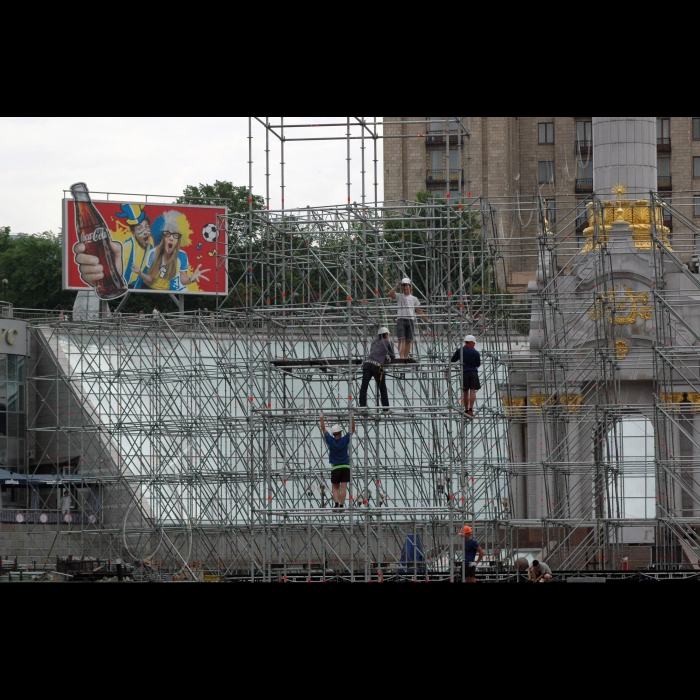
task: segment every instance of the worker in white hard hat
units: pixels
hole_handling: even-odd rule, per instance
[[[409,358],[412,346],[415,341],[415,323],[418,314],[423,317],[429,322],[428,318],[420,307],[420,301],[413,294],[412,282],[409,278],[405,278],[389,292],[389,297],[398,302],[398,313],[397,334],[400,358],[404,360]],[[401,289],[401,293],[397,292]]]
[[[321,427],[324,437],[329,449],[329,457],[332,470],[332,476],[331,480],[333,489],[334,509],[342,510],[345,506],[349,484],[351,480],[350,445],[352,436],[355,432],[355,425],[354,416],[351,420],[350,434],[343,435],[344,429],[339,425],[334,425],[329,432],[326,428],[325,417],[321,412],[320,419]]]
[[[360,395],[360,410],[366,410],[368,389],[372,379],[376,381],[385,413],[390,413],[390,405],[385,374],[385,366],[396,358],[394,347],[390,339],[390,330],[386,327],[381,327],[378,332],[378,336],[372,343],[369,355],[363,366],[363,377]]]
[[[468,418],[474,419],[474,408],[476,403],[477,393],[482,388],[480,383],[478,371],[481,365],[481,358],[480,354],[476,349],[477,340],[474,336],[468,335],[464,341],[464,346],[456,351],[452,359],[453,363],[462,363],[462,378],[465,410]]]

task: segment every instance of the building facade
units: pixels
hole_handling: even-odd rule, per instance
[[[515,286],[525,285],[536,269],[536,259],[527,256],[527,239],[535,235],[526,208],[539,193],[546,200],[552,225],[563,218],[571,222],[569,211],[578,210],[574,226],[579,243],[583,244],[582,232],[587,224],[586,205],[593,194],[593,117],[385,117],[385,201],[414,200],[419,192],[429,191],[435,198],[486,197],[501,210],[517,209],[520,216],[508,225],[520,240],[523,256],[509,265],[509,282]],[[658,192],[684,215],[679,217],[668,212],[666,222],[689,261],[696,242],[687,240],[689,228],[683,221],[683,216],[700,223],[700,117],[658,117],[656,127],[658,178]],[[517,258],[518,249],[514,248],[510,257]]]

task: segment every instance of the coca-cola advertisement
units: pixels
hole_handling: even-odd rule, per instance
[[[147,202],[94,200],[84,182],[71,186],[72,199],[63,200],[64,240],[64,289],[80,291],[93,290],[101,300],[117,299],[131,292],[216,295],[228,293],[227,256],[227,239],[225,231],[226,208],[177,204],[152,204]]]

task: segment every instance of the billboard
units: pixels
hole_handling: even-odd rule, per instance
[[[74,199],[63,199],[63,268],[64,290],[94,291],[101,300],[117,299],[128,293],[152,293],[212,295],[228,293],[227,255],[227,241],[224,218],[228,210],[218,207],[172,204],[168,205],[129,201],[93,201],[85,185],[79,183],[71,188]]]

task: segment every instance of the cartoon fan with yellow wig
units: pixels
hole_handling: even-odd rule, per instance
[[[136,266],[131,270],[141,278],[135,289],[146,287],[156,291],[187,292],[190,285],[195,285],[201,279],[209,281],[205,274],[211,271],[208,269],[202,270],[202,265],[191,271],[187,255],[182,249],[187,247],[191,244],[193,233],[185,215],[175,210],[166,212],[152,224],[152,236],[156,247],[151,253],[145,270]]]

